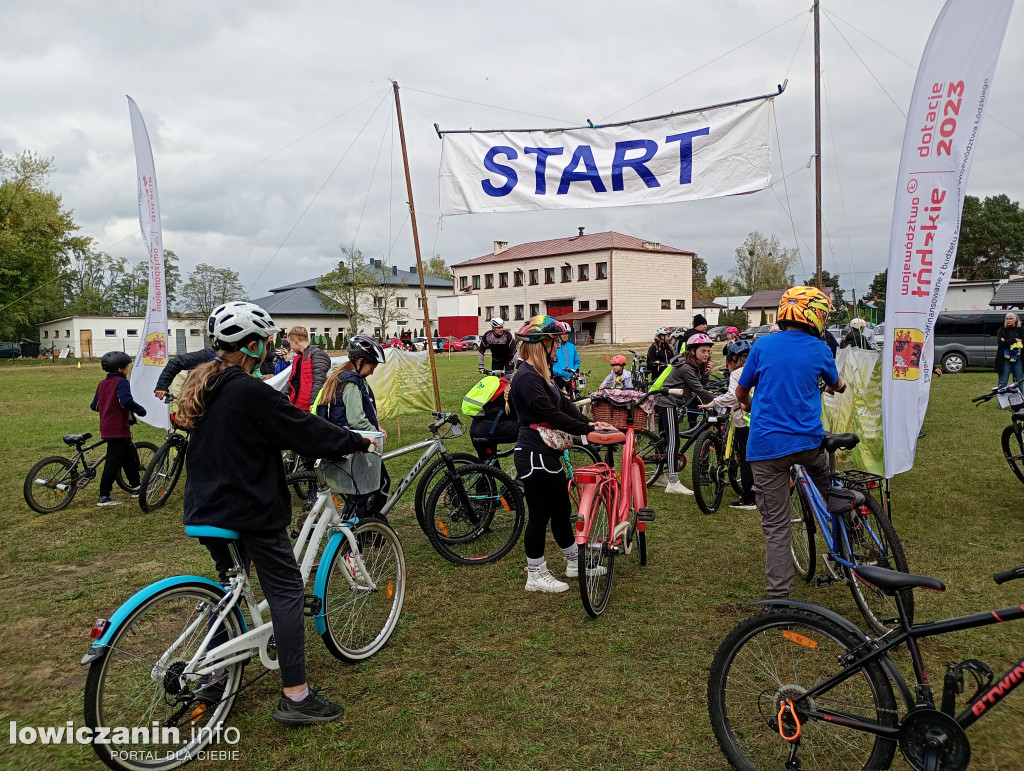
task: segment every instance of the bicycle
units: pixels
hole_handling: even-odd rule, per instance
[[[692,439],[695,444],[691,474],[695,501],[699,509],[706,514],[714,514],[721,504],[726,483],[730,480],[730,473],[734,474],[734,486],[738,484],[739,463],[738,456],[732,447],[733,423],[730,414],[719,414],[716,409],[710,409],[705,412],[704,430]],[[735,471],[732,465],[735,459]]]
[[[163,443],[153,456],[141,478],[139,498],[139,505],[142,511],[149,513],[164,505],[169,498],[181,476],[190,435],[190,431],[178,424],[173,411],[169,414],[170,426]],[[169,404],[174,400],[174,396],[167,394],[163,400]]]
[[[639,398],[623,401],[606,398],[602,400],[611,405],[609,421],[621,430],[605,432],[597,431],[587,435],[587,441],[606,446],[606,461],[576,469],[570,486],[579,502],[575,528],[575,539],[579,549],[581,566],[579,583],[582,605],[591,618],[597,618],[607,607],[613,582],[616,556],[623,553],[629,555],[636,548],[639,565],[647,565],[647,523],[655,521],[655,511],[647,506],[647,486],[645,482],[645,466],[636,444],[635,412],[652,393]],[[617,444],[623,444],[620,472],[615,472],[614,449]]]
[[[638,432],[637,441],[645,466],[647,487],[653,486],[667,470],[668,460],[667,439],[658,433],[648,430]],[[676,467],[678,473],[687,467],[686,453],[703,435],[710,424],[710,412],[700,410],[698,422],[691,428],[677,433]],[[648,392],[653,395],[669,393],[668,389],[660,389],[656,392]],[[682,395],[682,389],[672,389],[671,393]]]
[[[632,350],[628,350],[632,357],[630,372],[634,389],[646,392],[650,386],[649,373],[646,366],[647,361],[647,357]]]
[[[895,608],[878,587],[859,579],[856,569],[864,564],[909,573],[904,550],[894,527],[881,505],[868,491],[869,487],[881,485],[883,477],[856,469],[836,471],[835,451],[853,449],[860,441],[856,434],[826,434],[821,445],[829,454],[830,482],[823,498],[804,467],[795,464],[791,472],[792,483],[791,504],[798,503],[791,516],[791,551],[796,574],[809,583],[815,576],[816,557],[815,530],[820,529],[827,551],[821,556],[828,575],[817,580],[817,585],[828,585],[840,580],[840,571],[865,619],[874,632],[884,634],[897,619],[893,616]],[[905,592],[901,598],[909,621],[913,621],[914,604],[912,592]]]
[[[1006,386],[993,388],[990,393],[971,399],[977,406],[994,398],[998,398],[1001,409],[1011,408],[1010,424],[1004,428],[1001,437],[1001,444],[1005,459],[1020,482],[1024,483],[1024,398],[1017,384],[1011,384]]]
[[[100,619],[92,631],[93,642],[81,663],[89,666],[84,703],[85,723],[95,732],[103,728],[112,743],[93,745],[100,759],[114,769],[172,769],[190,761],[218,736],[238,694],[279,666],[273,639],[273,625],[266,599],[258,603],[234,543],[241,534],[226,528],[192,525],[185,528],[187,536],[225,538],[235,563],[224,585],[198,575],[180,575],[159,581],[137,592],[108,619]],[[313,594],[306,595],[305,608],[329,652],[346,663],[355,664],[379,652],[396,629],[406,593],[405,555],[397,534],[386,522],[373,518],[345,522],[339,515],[327,477],[333,467],[317,463],[319,494],[293,548],[305,584],[314,576]],[[144,744],[136,729],[161,728],[160,753],[154,753],[146,730]],[[243,683],[244,666],[257,660],[268,670]],[[131,729],[121,742],[114,727]]]
[[[1024,659],[996,681],[991,667],[975,658],[947,663],[939,709],[916,641],[967,629],[1024,618],[1024,605],[917,625],[909,620],[903,597],[917,587],[944,592],[945,584],[933,577],[903,573],[860,564],[855,569],[863,581],[871,583],[894,599],[899,616],[899,629],[871,638],[845,617],[814,604],[783,599],[760,601],[763,611],[739,623],[722,642],[712,664],[708,686],[709,714],[718,745],[734,770],[802,769],[799,752],[809,755],[815,768],[860,768],[881,771],[889,768],[898,745],[909,765],[916,770],[963,771],[970,760],[970,742],[964,732],[1024,681]],[[910,654],[915,682],[909,685],[888,653],[903,645]],[[976,689],[958,713],[956,696],[963,692],[968,672]],[[1023,565],[994,575],[997,584],[1024,577]],[[900,716],[897,692],[905,710]]]
[[[26,502],[34,511],[43,514],[56,512],[68,506],[79,490],[87,486],[97,475],[97,470],[107,457],[105,452],[97,460],[86,460],[86,453],[107,443],[102,439],[85,447],[85,443],[94,435],[88,433],[64,435],[62,439],[65,444],[76,449],[73,457],[49,456],[36,463],[27,474],[23,486],[23,494]],[[132,444],[138,459],[140,476],[146,469],[157,450],[155,443],[143,441],[137,442],[133,440]],[[123,490],[131,495],[136,489],[130,486],[122,468],[114,481]]]

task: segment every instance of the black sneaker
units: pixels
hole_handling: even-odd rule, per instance
[[[756,509],[756,503],[752,500],[746,500],[742,498],[738,498],[729,504],[729,508],[744,510],[751,510]]]
[[[339,719],[344,715],[344,707],[340,704],[332,702],[319,694],[316,690],[310,689],[309,693],[306,698],[299,702],[294,701],[286,696],[281,697],[278,707],[273,714],[273,719],[280,723],[291,725],[311,725],[329,722]]]

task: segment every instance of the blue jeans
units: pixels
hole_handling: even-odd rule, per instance
[[[999,375],[998,386],[1003,387],[1008,384],[1010,374],[1012,372],[1015,382],[1019,384],[1024,383],[1024,361],[1020,358],[1013,362],[1003,357],[1001,371]]]

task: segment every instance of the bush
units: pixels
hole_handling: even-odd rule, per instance
[[[718,318],[717,325],[722,326],[733,326],[742,331],[748,327],[748,321],[746,312],[740,309],[730,311],[728,310],[720,310]]]

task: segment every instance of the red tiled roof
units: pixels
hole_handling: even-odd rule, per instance
[[[458,267],[499,262],[516,261],[549,256],[596,251],[621,250],[655,251],[659,253],[695,255],[696,253],[663,245],[658,250],[651,250],[644,246],[645,240],[611,231],[601,233],[520,244],[513,246],[498,254],[489,254],[452,265],[451,267]]]
[[[778,289],[776,290],[759,290],[753,294],[747,302],[743,304],[742,309],[753,309],[777,307],[786,289]],[[826,287],[822,290],[826,295],[831,296],[834,292],[834,287]]]

